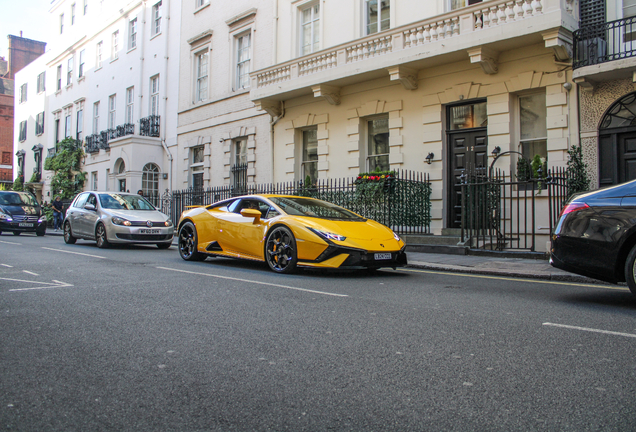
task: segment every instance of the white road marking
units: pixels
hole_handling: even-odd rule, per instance
[[[419,269],[412,269],[399,269],[398,271],[406,272],[425,273],[432,274],[449,275],[461,277],[479,278],[486,279],[502,280],[515,281],[519,282],[520,281],[538,284],[559,285],[576,286],[606,289],[624,291],[629,291],[629,289],[625,287],[609,285],[585,283],[569,282],[549,280],[533,279],[518,277],[495,276],[470,273],[458,273],[450,271],[423,270]]]
[[[311,293],[324,295],[338,297],[348,297],[348,295],[333,293],[319,291],[307,289],[264,282],[250,280],[238,278],[215,275],[205,273],[189,271],[177,269],[162,267],[156,267],[156,268],[165,270],[185,273],[204,276],[237,281],[245,282],[255,284],[271,286],[279,288],[282,288]]]
[[[64,250],[42,247],[43,249],[60,252],[66,253],[79,255],[97,258],[105,259],[106,257],[89,254],[82,253],[78,252],[73,252]]]
[[[567,325],[551,323],[546,322],[542,324],[545,326],[549,326],[570,329],[584,331],[599,333],[627,337],[636,338],[636,334],[626,333],[597,329],[582,327]]]
[[[25,270],[22,271],[25,273],[30,274],[35,276],[39,276],[39,274],[29,271]]]
[[[72,287],[73,285],[68,283],[62,282],[55,280],[51,281],[54,283],[48,282],[42,282],[26,280],[15,279],[7,278],[0,278],[0,280],[3,280],[17,282],[22,282],[30,284],[38,284],[43,286],[23,288],[9,289],[8,292],[19,291],[38,290],[55,288],[68,287]]]
[[[13,268],[13,266],[6,264],[0,264],[2,266],[10,268]]]
[[[0,243],[8,244],[13,245],[21,245],[21,243],[10,242],[4,241],[0,241]]]

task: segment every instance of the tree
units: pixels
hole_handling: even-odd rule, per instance
[[[588,166],[583,160],[582,146],[571,145],[573,146],[567,151],[569,157],[567,163],[567,167],[566,171],[567,175],[567,179],[568,195],[571,195],[575,193],[589,190],[589,185],[590,181],[587,175]]]
[[[62,199],[70,199],[83,190],[83,186],[86,179],[87,172],[81,172],[81,163],[84,153],[80,142],[74,139],[69,137],[57,144],[57,151],[55,155],[47,157],[43,168],[55,172],[51,180],[51,189],[54,195],[60,195]]]

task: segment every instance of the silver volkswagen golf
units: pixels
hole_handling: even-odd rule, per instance
[[[98,192],[90,191],[78,194],[73,201],[68,209],[63,223],[64,239],[67,244],[74,244],[77,239],[95,240],[99,248],[106,248],[112,243],[121,243],[156,244],[159,249],[170,248],[175,230],[172,222],[167,215],[159,211],[150,203],[140,195],[120,192]]]

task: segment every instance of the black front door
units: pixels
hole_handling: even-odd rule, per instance
[[[599,138],[599,156],[600,174],[599,183],[601,187],[617,184],[636,179],[636,131],[625,130],[615,133],[606,133],[609,131],[603,131]]]
[[[475,128],[473,129],[465,129],[458,132],[448,132],[449,158],[450,164],[449,171],[448,204],[449,228],[461,228],[461,189],[462,175],[468,170],[473,173],[479,168],[487,168],[488,164],[487,128]]]

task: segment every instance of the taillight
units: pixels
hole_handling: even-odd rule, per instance
[[[586,203],[578,202],[574,202],[569,204],[568,204],[564,207],[559,215],[559,217],[566,215],[570,213],[589,208],[589,207]]]

